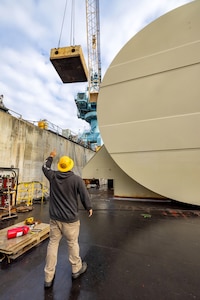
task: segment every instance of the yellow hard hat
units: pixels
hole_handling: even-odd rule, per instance
[[[64,172],[70,171],[73,167],[74,166],[74,162],[70,157],[66,156],[62,156],[59,161],[57,166],[59,171]]]
[[[34,217],[29,217],[25,219],[25,223],[26,225],[30,225],[34,224]]]

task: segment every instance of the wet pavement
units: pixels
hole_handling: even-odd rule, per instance
[[[26,299],[37,300],[45,299],[58,300],[147,300],[179,300],[200,299],[200,286],[199,281],[200,261],[199,257],[200,251],[200,208],[189,206],[171,201],[159,201],[150,199],[146,201],[123,199],[114,199],[111,192],[102,190],[90,189],[94,211],[93,217],[89,219],[86,212],[81,207],[80,212],[81,225],[80,238],[80,249],[82,258],[88,263],[87,272],[72,282],[71,275],[71,269],[67,255],[67,245],[63,238],[60,243],[55,281],[52,288],[44,291],[44,266],[48,240],[46,240],[9,264],[4,260],[0,263],[0,299],[7,300],[22,300]],[[44,223],[49,222],[48,209],[48,201],[44,204],[34,204],[34,210],[27,213],[18,213],[18,218],[0,222],[1,227],[9,226],[22,221],[26,218],[32,216]]]

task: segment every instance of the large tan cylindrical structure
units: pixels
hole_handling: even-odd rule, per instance
[[[97,110],[99,127],[106,149],[114,160],[124,172],[139,183],[151,190],[166,197],[187,203],[200,204],[200,81],[200,19],[199,15],[200,9],[200,1],[193,1],[166,14],[156,20],[142,30],[125,45],[113,61],[105,74],[100,91]]]

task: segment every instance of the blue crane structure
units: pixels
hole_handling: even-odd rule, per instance
[[[87,39],[88,61],[88,87],[86,92],[81,92],[77,93],[75,100],[78,112],[78,117],[84,120],[90,124],[90,130],[86,130],[81,134],[80,138],[84,143],[85,145],[90,147],[94,150],[98,149],[102,145],[102,141],[99,130],[97,119],[97,102],[98,96],[101,80],[101,69],[100,46],[100,29],[99,6],[99,0],[86,0],[86,11],[87,33]]]

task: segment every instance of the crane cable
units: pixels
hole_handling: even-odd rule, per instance
[[[75,1],[75,0],[74,1],[72,0],[71,16],[71,30],[70,41],[70,45],[75,45],[75,39],[74,35],[75,29],[75,3],[74,5]]]
[[[70,0],[72,1],[71,10],[71,23],[70,40],[70,45],[74,45],[75,43],[74,33],[75,29],[75,7],[74,2],[76,1]],[[66,0],[65,5],[64,11],[63,18],[61,26],[61,28],[58,44],[58,49],[60,46],[60,44],[63,30],[65,19],[68,2],[68,0]]]

